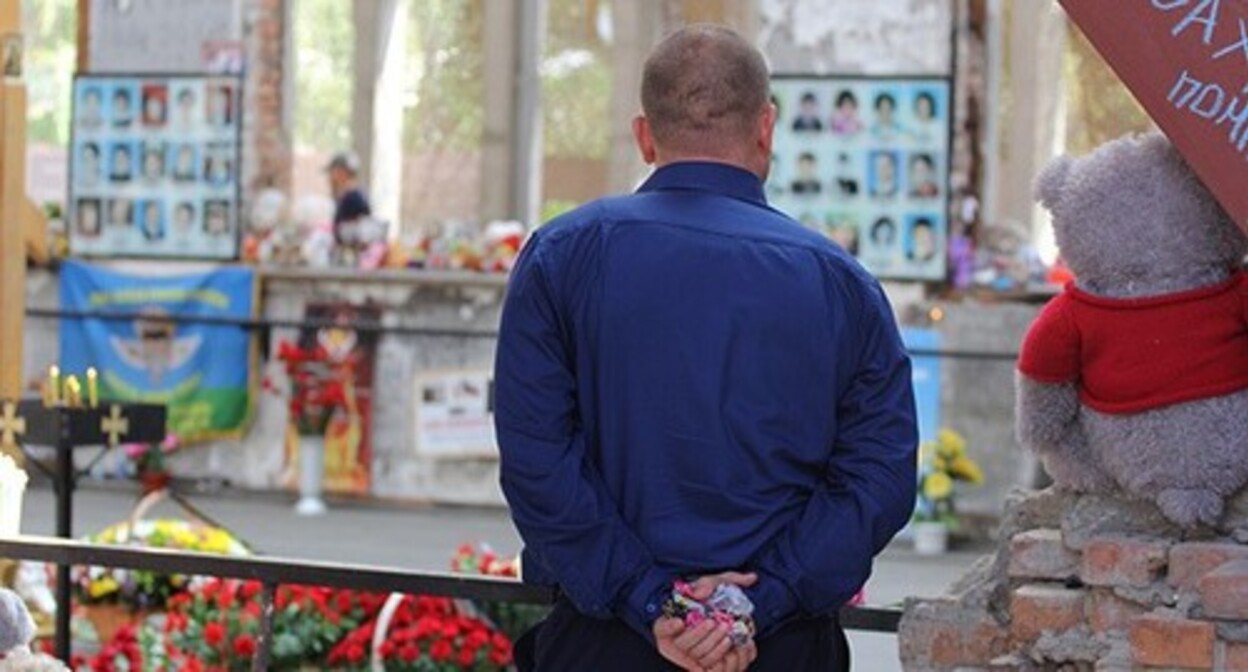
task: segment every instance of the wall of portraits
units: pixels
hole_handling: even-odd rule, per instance
[[[77,256],[232,260],[239,256],[239,180],[241,79],[229,76],[80,76],[75,80],[72,128],[69,227],[70,253]]]
[[[951,82],[945,78],[869,78],[780,76],[772,79],[773,99],[779,110],[768,190],[770,203],[808,226],[829,235],[879,278],[937,281],[945,279],[948,228]]]

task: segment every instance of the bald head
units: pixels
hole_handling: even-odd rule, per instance
[[[768,69],[761,53],[734,31],[714,25],[692,25],[670,35],[655,48],[645,64],[641,92],[644,117],[660,153],[709,157],[751,149],[760,129],[760,122],[770,109]]]

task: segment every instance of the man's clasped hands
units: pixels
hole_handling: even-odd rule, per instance
[[[659,653],[670,662],[683,669],[692,672],[743,672],[757,658],[757,649],[752,635],[742,638],[738,632],[735,638],[732,625],[716,618],[692,619],[666,614],[654,623],[653,632]],[[685,597],[701,602],[711,599],[721,585],[743,588],[753,585],[757,580],[757,575],[751,573],[725,572],[719,574],[704,576],[681,587]]]

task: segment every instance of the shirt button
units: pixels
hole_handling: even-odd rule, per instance
[[[647,613],[654,613],[657,611],[657,607],[653,604],[647,604],[646,609]]]

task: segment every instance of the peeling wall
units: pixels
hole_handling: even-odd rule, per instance
[[[947,0],[759,0],[761,27],[759,42],[776,72],[807,74],[948,74],[951,69],[951,34],[954,16],[954,3]]]

